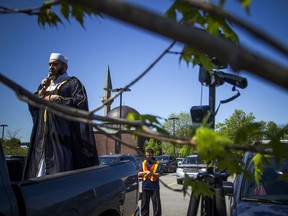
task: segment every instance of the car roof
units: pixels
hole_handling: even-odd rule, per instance
[[[194,155],[189,155],[185,157],[198,157],[198,154],[192,154]]]
[[[175,157],[172,155],[158,155],[160,156],[156,156],[159,157]]]
[[[102,156],[98,156],[101,157],[119,157],[121,155],[100,155]]]
[[[99,157],[120,157],[124,156],[127,157],[131,157],[135,158],[135,156],[134,155],[122,154],[110,154],[112,155],[108,154],[110,155],[102,155]]]

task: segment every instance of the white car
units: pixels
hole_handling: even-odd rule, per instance
[[[206,166],[203,161],[202,159],[198,158],[198,155],[196,154],[192,154],[194,155],[190,155],[184,158],[182,162],[178,167],[176,171],[177,184],[183,184],[184,179],[186,173],[190,178],[195,179],[196,179],[199,172],[205,172],[206,170]]]
[[[181,165],[182,162],[184,158],[176,158],[177,162],[177,166]]]

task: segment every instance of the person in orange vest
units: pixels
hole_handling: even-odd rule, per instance
[[[146,148],[145,153],[146,160],[143,161],[138,173],[138,177],[142,177],[142,190],[141,211],[141,216],[149,216],[149,209],[150,199],[152,200],[154,216],[161,216],[162,212],[160,194],[160,189],[159,178],[161,177],[162,173],[162,169],[158,161],[154,158],[154,154],[152,149],[147,149]]]

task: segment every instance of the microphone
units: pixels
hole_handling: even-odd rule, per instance
[[[48,77],[46,78],[51,79],[53,75],[53,74],[54,73],[50,72],[48,73]]]
[[[47,77],[46,78],[45,82],[43,79],[42,84],[45,89],[50,85],[51,81],[52,80],[56,77],[55,76],[52,72],[49,72]]]
[[[51,72],[49,72],[48,75],[48,77],[47,77],[49,81],[50,84],[51,80],[55,80],[56,78],[56,74],[55,74]]]
[[[42,80],[41,83],[41,84],[38,90],[38,96],[42,97],[42,99],[45,95],[46,90],[55,76],[52,72],[49,72],[47,77]]]

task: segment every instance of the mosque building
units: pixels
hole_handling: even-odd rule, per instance
[[[98,151],[98,155],[117,154],[136,154],[143,153],[144,146],[145,142],[150,139],[146,137],[137,136],[136,138],[124,128],[122,128],[120,124],[113,124],[113,127],[109,128],[105,127],[105,124],[110,124],[103,122],[103,126],[99,129],[94,129],[94,134],[96,142],[97,149]],[[107,103],[107,100],[111,97],[112,92],[116,91],[112,88],[112,84],[109,66],[108,68],[104,85],[104,95],[101,99],[102,103],[106,102],[104,106],[104,116],[116,118],[121,118],[126,119],[129,113],[135,113],[139,115],[141,114],[135,109],[126,105],[122,105],[121,100],[120,101],[120,106],[114,107],[116,108],[110,109],[113,103],[113,99]],[[122,140],[122,143],[112,138],[113,135],[117,137]],[[116,89],[117,92],[121,89]]]

